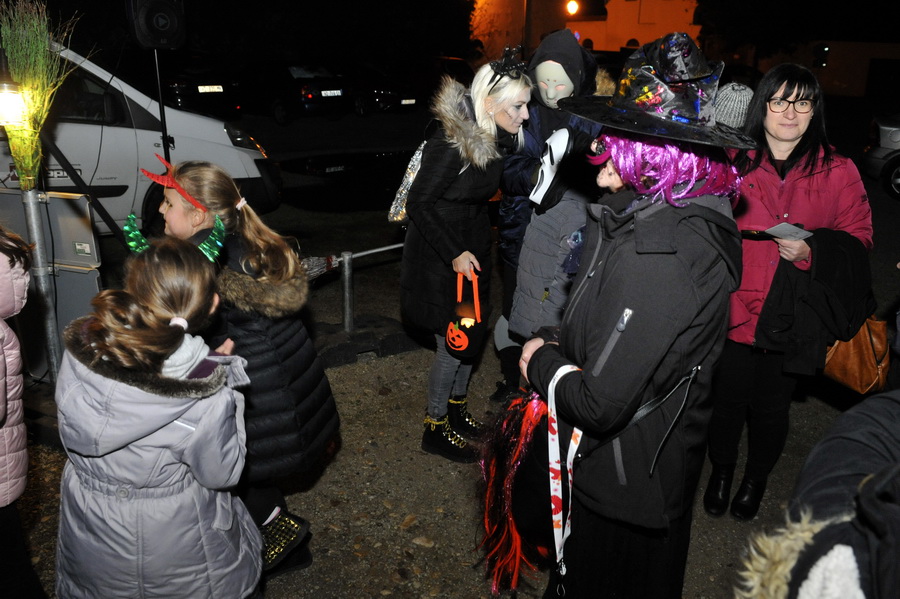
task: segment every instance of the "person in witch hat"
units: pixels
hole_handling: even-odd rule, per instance
[[[554,504],[564,507],[555,523],[557,568],[552,574],[544,597],[589,597],[680,598],[689,543],[693,499],[703,465],[712,371],[726,338],[728,296],[741,278],[741,243],[731,211],[740,180],[722,148],[750,148],[754,142],[737,130],[716,125],[714,101],[723,64],[708,61],[688,34],[671,33],[638,49],[628,58],[612,98],[571,98],[560,101],[560,108],[605,126],[599,140],[607,156],[597,182],[621,178],[625,188],[589,206],[585,240],[568,305],[559,327],[543,328],[523,346],[520,370],[540,396],[550,399],[551,421],[557,425],[562,463],[550,467],[571,473],[569,501],[554,497]]]

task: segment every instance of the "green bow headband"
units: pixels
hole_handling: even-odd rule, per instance
[[[210,234],[203,242],[199,244],[198,248],[211,262],[215,262],[221,251],[225,234],[225,230],[224,225],[218,215],[215,215],[213,228]],[[146,250],[149,246],[149,244],[136,225],[136,216],[133,212],[126,219],[123,229],[125,233],[126,242],[131,252],[137,254]]]

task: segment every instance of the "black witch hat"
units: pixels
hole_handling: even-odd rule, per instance
[[[609,127],[642,134],[721,147],[748,149],[756,147],[755,141],[740,131],[716,122],[714,103],[724,64],[720,62],[707,61],[695,42],[686,33],[670,33],[662,38],[647,44],[633,53],[626,62],[618,82],[615,94],[610,97],[572,97],[559,100],[559,107],[574,114]]]

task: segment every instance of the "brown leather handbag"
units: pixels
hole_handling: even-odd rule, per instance
[[[887,334],[887,322],[876,318],[874,315],[868,318],[853,338],[845,342],[837,341],[827,349],[824,374],[831,379],[860,394],[882,391],[886,385],[889,368],[890,356]]]

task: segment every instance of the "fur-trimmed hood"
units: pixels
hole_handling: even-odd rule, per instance
[[[87,316],[73,321],[64,331],[64,341],[65,347],[77,361],[93,372],[103,377],[140,389],[145,392],[168,397],[182,397],[192,399],[199,399],[213,394],[225,384],[226,376],[224,368],[218,367],[209,377],[198,379],[175,379],[164,377],[159,374],[125,369],[106,361],[100,361],[92,365],[93,353],[85,344],[81,333],[85,324],[91,317]]]
[[[238,309],[247,312],[255,312],[272,319],[278,319],[298,313],[305,304],[308,296],[308,284],[305,270],[302,275],[281,283],[257,279],[247,274],[225,267],[217,282],[217,289],[221,299],[233,305]]]
[[[770,533],[759,533],[751,537],[751,544],[743,560],[743,566],[740,572],[740,583],[735,596],[746,599],[784,599],[788,597],[793,573],[801,554],[813,545],[816,535],[829,526],[849,521],[854,516],[850,514],[828,520],[813,520],[810,512],[805,512],[798,521],[787,520],[786,525]]]
[[[66,447],[85,455],[102,455],[114,451],[148,435],[185,415],[197,402],[219,393],[230,381],[232,385],[247,384],[248,380],[243,370],[244,359],[236,356],[209,356],[209,360],[219,363],[206,378],[178,379],[165,377],[157,373],[133,371],[102,360],[92,365],[93,354],[82,335],[84,325],[91,315],[74,320],[64,331],[66,351],[57,384],[57,399],[62,394],[69,409],[60,410],[60,429],[66,428]]]
[[[444,80],[432,104],[432,112],[442,126],[449,143],[458,150],[463,161],[471,164],[483,170],[488,163],[501,157],[495,136],[480,128],[475,119],[475,113],[471,98],[462,84],[447,76]]]

